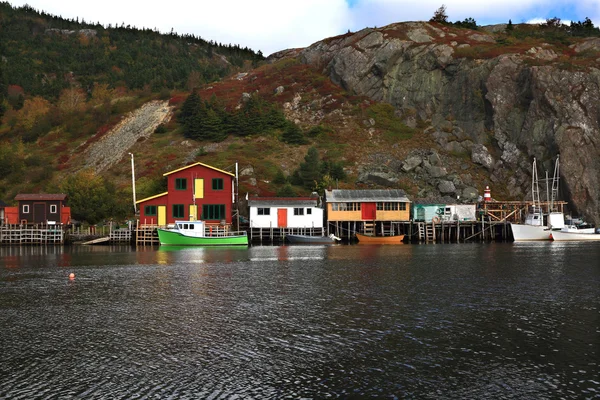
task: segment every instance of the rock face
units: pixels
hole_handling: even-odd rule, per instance
[[[534,156],[543,169],[552,172],[555,158],[560,154],[562,199],[570,201],[572,208],[596,224],[600,223],[600,72],[595,61],[585,68],[566,68],[556,61],[559,53],[546,44],[518,53],[478,59],[471,50],[478,45],[496,42],[492,31],[451,30],[436,24],[411,22],[392,25],[378,29],[368,29],[316,43],[298,53],[299,59],[320,69],[335,82],[351,92],[392,104],[400,115],[412,116],[431,125],[429,131],[443,150],[453,153],[465,153],[488,170],[491,182],[504,182],[514,197],[526,199],[531,183],[531,162]],[[435,169],[420,155],[414,155],[404,160],[397,173],[425,174],[432,178],[428,183],[444,194],[475,196],[467,182],[454,182],[441,168]],[[597,52],[600,47],[599,39],[589,39],[572,46],[575,53]],[[362,178],[394,182],[394,177],[387,171],[363,171]]]
[[[106,170],[119,161],[140,138],[148,138],[155,130],[159,124],[166,122],[170,119],[172,112],[172,107],[168,106],[168,101],[151,101],[127,116],[116,126],[109,132],[86,150],[84,155],[86,162],[83,168],[93,168],[96,173]]]

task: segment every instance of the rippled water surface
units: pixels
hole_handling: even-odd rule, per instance
[[[555,243],[509,244],[476,244],[380,246],[296,246],[235,248],[133,249],[126,247],[0,247],[0,398],[213,398],[327,398],[518,398],[600,398],[600,248],[599,244]]]

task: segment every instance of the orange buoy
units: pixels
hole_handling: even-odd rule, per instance
[[[75,278],[75,274],[74,273],[70,273],[69,275],[69,279],[72,280],[76,279]]]

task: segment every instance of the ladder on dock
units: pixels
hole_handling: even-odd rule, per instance
[[[365,221],[364,224],[364,234],[367,235],[374,235],[374,222],[372,221]]]
[[[419,241],[431,242],[435,241],[435,224],[429,224],[425,222],[419,222],[417,226],[418,226],[418,231]]]

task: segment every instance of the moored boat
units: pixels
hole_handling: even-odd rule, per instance
[[[342,239],[332,234],[325,236],[320,236],[302,235],[293,234],[285,236],[290,243],[299,244],[331,244],[341,240]]]
[[[359,242],[365,244],[403,244],[403,242],[405,235],[383,236],[377,236],[365,235],[357,233],[356,232],[356,236]]]
[[[209,228],[208,233],[204,221],[176,221],[174,227],[168,228],[158,228],[159,241],[161,245],[192,246],[248,245],[248,238],[245,231],[236,232],[232,231],[218,229],[213,230]]]
[[[593,232],[589,233],[569,232],[560,230],[562,231],[552,231],[551,236],[552,240],[557,241],[600,241],[600,233]]]
[[[555,230],[559,230],[565,227],[564,213],[559,211],[554,211],[544,214],[540,204],[537,169],[536,164],[536,159],[534,158],[532,166],[532,196],[533,204],[529,210],[523,224],[510,223],[514,241],[528,241],[551,240],[550,234]],[[558,192],[559,166],[559,158],[557,157],[555,164],[552,192],[552,199],[550,203],[550,209]],[[544,216],[546,216],[546,224],[544,224]]]

